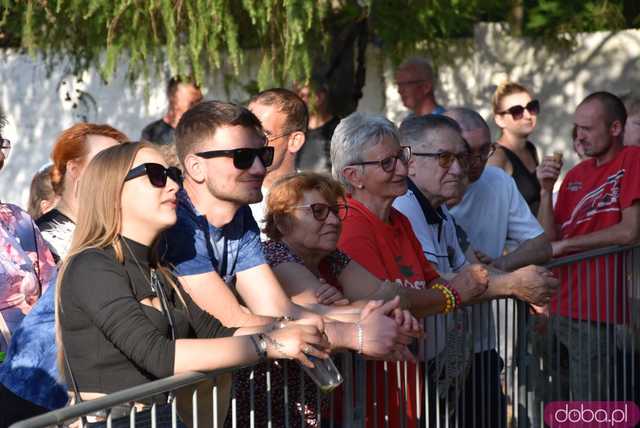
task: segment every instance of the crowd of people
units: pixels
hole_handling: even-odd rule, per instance
[[[259,427],[270,417],[273,426],[295,425],[318,426],[327,416],[327,399],[301,370],[291,370],[293,360],[310,369],[339,352],[350,351],[366,357],[368,379],[393,379],[365,392],[366,426],[429,426],[453,417],[460,426],[507,426],[507,401],[501,379],[504,363],[497,341],[494,301],[513,299],[529,304],[528,323],[549,325],[568,354],[570,397],[603,401],[611,389],[609,361],[614,344],[603,340],[629,321],[626,290],[616,278],[615,264],[605,257],[563,273],[540,267],[555,257],[612,245],[630,245],[640,239],[640,148],[640,99],[599,92],[589,95],[575,109],[572,146],[583,161],[569,171],[554,194],[563,166],[562,154],[538,157],[542,149],[529,140],[545,107],[530,89],[513,81],[499,85],[490,103],[500,135],[494,139],[484,118],[471,108],[440,106],[435,97],[437,79],[427,60],[412,57],[397,68],[395,79],[402,101],[410,112],[398,126],[383,116],[355,112],[341,119],[331,113],[328,83],[316,81],[291,89],[275,88],[258,93],[245,106],[205,99],[198,85],[172,77],[167,86],[168,114],[144,128],[137,143],[109,124],[78,123],[60,133],[51,153],[52,164],[33,176],[28,213],[13,204],[0,203],[0,333],[0,350],[6,354],[0,368],[0,426],[178,373],[234,369],[211,380],[219,386],[219,421],[230,425],[227,410],[232,389],[238,426],[249,426],[251,405]],[[139,403],[139,419],[150,421],[149,405],[156,403],[158,426],[170,426],[172,409],[163,396]],[[114,426],[128,426],[129,408],[113,409]],[[192,396],[178,393],[178,409],[187,409]],[[1,164],[12,144],[2,138]],[[190,410],[180,411],[182,422],[189,424]]]

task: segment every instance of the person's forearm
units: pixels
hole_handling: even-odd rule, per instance
[[[542,190],[540,194],[540,202],[537,219],[544,230],[548,240],[550,241],[554,241],[558,239],[553,207],[553,192],[551,191]]]
[[[545,233],[524,242],[516,249],[512,252],[504,256],[497,258],[493,263],[498,269],[507,272],[529,265],[542,265],[550,260],[552,256],[552,247]]]
[[[259,361],[259,357],[253,344],[248,336],[243,337],[231,337],[212,339],[181,339],[177,340],[175,345],[174,374],[184,373],[190,371],[211,371],[220,369],[254,364]]]
[[[331,306],[319,304],[307,304],[302,307],[308,310],[324,317],[344,322],[357,322],[359,318],[362,309],[362,305],[353,305],[353,304],[341,306]]]
[[[414,316],[419,317],[441,313],[444,309],[446,305],[446,300],[442,293],[436,290],[426,289],[418,289],[401,287],[394,282],[388,281],[381,281],[379,286],[376,291],[362,298],[368,300],[379,300],[388,301],[398,296],[400,297],[400,304],[402,309],[408,309]]]
[[[617,224],[609,228],[583,235],[577,236],[563,240],[562,254],[581,252],[613,245],[629,245],[637,242],[638,238],[624,224]]]
[[[474,304],[484,302],[495,299],[505,297],[513,297],[513,288],[517,279],[512,274],[504,273],[494,269],[490,269],[489,283],[485,292],[481,295],[469,301],[469,304]]]
[[[358,350],[356,327],[356,323],[349,323],[334,321],[325,324],[325,332],[331,345],[331,350],[333,351],[341,349],[345,349]]]

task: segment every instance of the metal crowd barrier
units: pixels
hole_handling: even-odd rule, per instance
[[[413,350],[420,356],[419,370],[412,374],[409,363],[378,363],[364,360],[349,352],[334,356],[345,382],[332,394],[308,393],[312,381],[303,374],[297,363],[271,363],[269,370],[245,369],[240,372],[248,384],[249,395],[232,387],[230,393],[210,381],[213,375],[191,373],[174,376],[122,391],[16,423],[11,428],[30,428],[67,425],[81,417],[100,411],[105,412],[104,427],[120,426],[109,410],[113,408],[197,385],[207,388],[190,392],[192,414],[181,418],[190,427],[290,427],[309,426],[338,428],[355,427],[544,427],[544,406],[552,401],[586,400],[591,401],[640,401],[640,246],[604,248],[554,260],[547,266],[569,285],[557,294],[577,292],[578,300],[566,308],[575,318],[559,315],[557,307],[551,305],[549,318],[535,315],[527,304],[509,298],[471,307],[466,316],[439,318],[448,333],[442,338],[436,337],[429,343],[445,350],[432,359],[425,343]],[[171,427],[181,426],[175,394],[168,394]],[[416,388],[400,391],[401,403],[394,403],[391,392],[414,376]],[[130,407],[128,421],[133,426],[137,414],[136,407]],[[204,419],[197,411],[205,405],[212,409]],[[161,426],[160,420],[153,415],[147,426]],[[296,376],[295,390],[291,390],[291,376]],[[474,342],[477,349],[487,351],[474,355]],[[150,408],[152,416],[158,407],[157,403]],[[371,370],[377,363],[382,371]],[[372,417],[374,411],[383,417]]]

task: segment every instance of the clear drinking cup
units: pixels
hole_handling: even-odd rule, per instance
[[[323,359],[311,355],[307,355],[308,359],[314,364],[315,368],[310,368],[301,364],[301,365],[305,372],[317,385],[321,392],[328,393],[335,389],[343,382],[343,378],[331,358]]]

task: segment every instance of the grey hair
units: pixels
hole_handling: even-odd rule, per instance
[[[422,144],[426,144],[430,145],[432,142],[432,137],[438,132],[444,130],[450,130],[455,132],[461,134],[462,130],[458,123],[454,119],[440,115],[430,115],[420,116],[412,116],[404,120],[401,124],[399,130],[401,141],[403,145],[408,145],[414,148]]]
[[[462,107],[456,107],[447,110],[444,115],[456,121],[463,132],[468,132],[483,128],[486,129],[490,136],[491,133],[489,126],[479,113],[470,109]]]
[[[424,73],[425,77],[429,80],[433,82],[435,77],[435,73],[431,64],[428,60],[422,57],[417,56],[413,56],[408,58],[399,65],[398,70],[403,69],[410,68],[414,68],[419,70]]]
[[[366,114],[367,113],[355,112],[340,121],[333,134],[331,141],[330,153],[332,166],[332,173],[335,179],[339,180],[346,188],[348,191],[352,191],[352,187],[342,172],[345,167],[357,162],[362,161],[362,157],[363,152],[381,142],[384,137],[390,137],[399,142],[400,140],[398,131],[395,125],[385,117]]]

